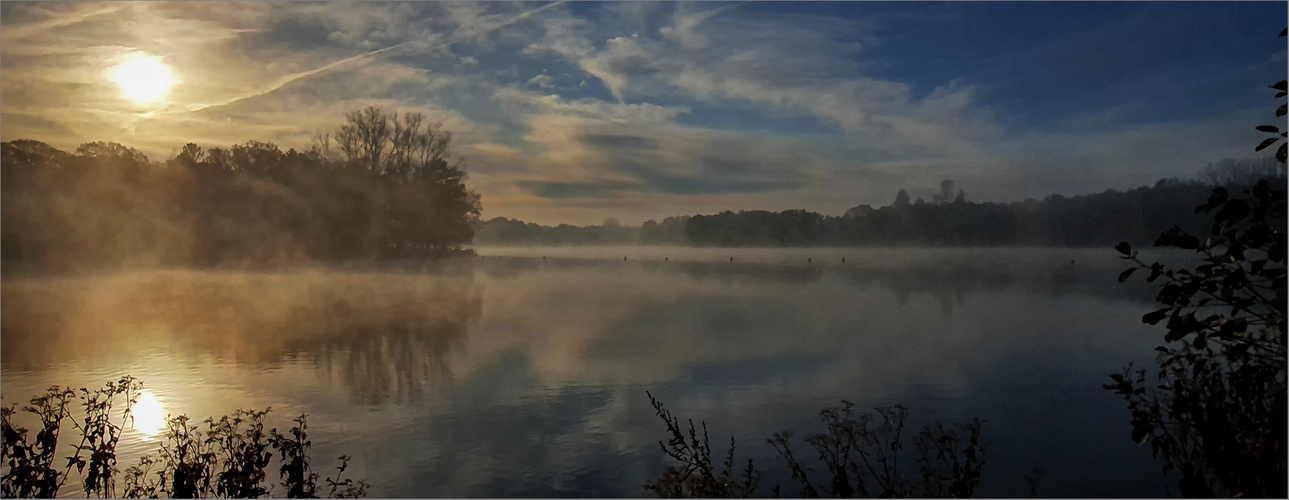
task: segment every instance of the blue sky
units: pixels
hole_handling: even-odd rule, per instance
[[[88,140],[116,140],[162,160],[187,142],[219,147],[257,138],[305,150],[316,133],[339,126],[345,111],[372,104],[399,111],[423,111],[453,131],[473,187],[483,195],[484,216],[587,225],[613,216],[625,222],[723,210],[800,208],[835,214],[857,204],[888,205],[899,188],[927,198],[943,179],[954,179],[972,200],[999,201],[1127,188],[1170,176],[1191,177],[1205,164],[1226,157],[1251,157],[1260,136],[1252,126],[1276,122],[1270,84],[1286,77],[1285,2],[719,2],[289,3],[285,2],[79,3],[5,2],[0,11],[0,139],[35,138],[69,150]],[[115,66],[140,55],[156,57],[170,68],[177,81],[157,104],[131,103],[108,75]]]

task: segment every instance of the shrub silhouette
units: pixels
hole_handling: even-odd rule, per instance
[[[701,423],[702,435],[700,440],[692,420],[689,420],[688,433],[682,432],[679,420],[666,409],[663,404],[647,392],[658,417],[664,420],[671,437],[667,444],[659,443],[665,454],[683,464],[681,468],[668,467],[658,479],[646,483],[645,489],[663,498],[709,497],[730,498],[743,498],[754,496],[760,476],[750,458],[742,472],[741,483],[734,482],[735,442],[732,436],[722,471],[715,468],[705,422]]]
[[[1131,413],[1133,442],[1150,443],[1153,456],[1164,458],[1164,473],[1178,473],[1180,492],[1186,496],[1235,496],[1286,497],[1286,482],[1286,319],[1286,188],[1263,181],[1233,197],[1221,186],[1194,212],[1212,214],[1213,222],[1208,237],[1202,239],[1176,227],[1160,235],[1155,245],[1194,251],[1203,263],[1192,269],[1170,269],[1157,262],[1146,265],[1125,241],[1115,248],[1134,265],[1119,276],[1122,283],[1138,270],[1148,271],[1147,282],[1163,279],[1156,299],[1162,307],[1143,316],[1142,322],[1154,325],[1166,320],[1165,346],[1157,347],[1159,368],[1156,380],[1149,380],[1144,369],[1134,371],[1131,365],[1104,387],[1125,398]],[[1286,96],[1284,80],[1272,86],[1280,100]],[[1279,139],[1266,139],[1257,149],[1267,148]],[[1278,159],[1284,163],[1284,145],[1280,146]],[[1285,116],[1285,106],[1281,103],[1276,116]],[[1277,134],[1273,127],[1264,126],[1257,129]]]
[[[812,468],[791,451],[791,434],[782,431],[768,439],[794,480],[799,483],[801,496],[806,498],[833,497],[971,497],[979,483],[984,462],[984,446],[981,440],[982,419],[946,429],[940,422],[925,427],[911,439],[918,453],[915,472],[901,469],[898,458],[905,445],[902,437],[909,410],[902,406],[886,407],[855,415],[853,403],[843,400],[841,406],[824,409],[819,413],[827,431],[804,439],[816,453],[826,474],[821,476],[825,483],[811,476]],[[682,466],[669,466],[658,479],[646,483],[645,489],[663,498],[704,497],[757,497],[760,475],[751,459],[736,480],[734,473],[735,443],[733,437],[721,470],[713,462],[705,421],[700,423],[701,437],[691,419],[686,433],[677,420],[652,394],[647,394],[659,417],[665,421],[671,438],[666,444],[659,442],[664,452]],[[774,485],[769,494],[780,497],[780,485]]]
[[[296,417],[286,435],[273,428],[265,432],[264,419],[271,409],[236,411],[231,415],[206,419],[207,430],[204,434],[186,415],[170,416],[156,458],[148,454],[124,472],[122,498],[256,498],[272,495],[274,486],[264,484],[273,449],[279,453],[281,483],[288,498],[317,498],[319,475],[311,469],[306,414]],[[21,411],[37,416],[42,426],[33,442],[28,440],[28,429],[15,425],[16,405],[0,408],[0,426],[3,432],[0,460],[6,469],[0,477],[0,492],[6,497],[55,497],[76,468],[87,496],[118,497],[116,447],[123,429],[132,422],[131,408],[137,401],[144,384],[129,375],[95,390],[51,387],[44,395],[33,398]],[[72,425],[81,438],[62,470],[55,466],[55,454],[64,421],[71,417],[68,407],[76,397],[85,408],[85,417]],[[342,455],[334,477],[324,477],[328,498],[353,498],[365,496],[370,486],[363,480],[340,479],[351,458]]]
[[[1211,236],[1203,240],[1175,229],[1161,235],[1156,245],[1192,250],[1203,256],[1203,263],[1193,269],[1168,269],[1160,263],[1145,264],[1126,243],[1117,248],[1135,265],[1122,273],[1120,281],[1128,279],[1135,270],[1147,270],[1147,282],[1164,279],[1156,300],[1164,307],[1143,316],[1142,322],[1154,325],[1166,320],[1166,345],[1159,347],[1157,386],[1151,390],[1145,369],[1110,375],[1114,383],[1104,386],[1125,398],[1132,415],[1132,439],[1139,444],[1150,442],[1153,455],[1165,459],[1164,473],[1179,472],[1181,493],[1188,496],[1262,496],[1281,497],[1286,495],[1285,268],[1285,191],[1263,182],[1239,197],[1229,198],[1221,187],[1198,212],[1216,212]]]

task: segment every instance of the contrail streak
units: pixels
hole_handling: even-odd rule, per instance
[[[0,38],[9,41],[16,40],[58,27],[74,24],[99,15],[111,13],[119,10],[119,6],[111,6],[100,9],[86,12],[76,12],[60,17],[29,25],[12,27],[0,34]]]
[[[217,104],[204,105],[191,109],[169,112],[153,112],[145,116],[154,116],[160,114],[171,114],[179,112],[194,112],[215,107],[224,106],[245,100],[261,96],[275,91],[292,82],[318,75],[362,59],[366,59],[377,55],[412,43],[417,40],[410,40],[398,44],[342,59],[332,62],[317,68],[285,76],[279,79],[262,90]],[[504,22],[481,31],[467,34],[469,36],[484,35],[519,22],[543,11],[568,2],[570,0],[560,0],[520,14]],[[461,40],[456,38],[439,43],[435,48],[446,46]]]

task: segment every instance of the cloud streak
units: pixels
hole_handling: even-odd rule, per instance
[[[92,18],[117,12],[121,7],[114,5],[98,9],[74,12],[52,18],[41,22],[9,28],[0,34],[0,39],[7,43],[18,41],[33,36],[45,33],[53,29],[72,25],[83,22]]]
[[[316,68],[284,76],[269,84],[261,89],[248,94],[236,97],[218,103],[200,105],[177,111],[163,111],[145,114],[147,117],[182,112],[193,112],[218,107],[227,106],[266,95],[276,91],[291,83],[306,79],[348,66],[354,63],[372,58],[383,53],[426,41],[413,39],[393,45],[334,61]],[[522,13],[506,21],[479,31],[474,31],[425,47],[426,51],[443,48],[471,37],[483,36],[527,19],[544,11],[563,4],[569,0],[560,0]]]

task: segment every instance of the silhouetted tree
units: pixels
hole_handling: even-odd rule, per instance
[[[895,207],[904,207],[909,205],[909,201],[910,199],[908,193],[902,189],[898,191],[894,204]]]
[[[35,141],[11,141],[0,145],[3,200],[0,260],[7,270],[17,266],[63,269],[126,265],[213,265],[236,262],[260,264],[306,259],[339,260],[440,255],[470,243],[480,209],[479,196],[467,188],[460,160],[449,164],[451,135],[438,124],[426,125],[421,114],[387,115],[377,107],[351,113],[338,136],[350,156],[329,154],[330,136],[324,133],[309,151],[282,150],[274,143],[253,140],[223,148],[187,143],[175,157],[153,164],[141,152],[115,143],[93,142],[84,144],[72,155]]]
[[[1263,179],[1284,182],[1285,170],[1284,164],[1272,157],[1265,157],[1259,160],[1248,159],[1236,160],[1227,158],[1215,163],[1210,163],[1200,170],[1199,179],[1212,186],[1237,187],[1246,187],[1251,186]]]
[[[963,196],[961,191],[954,191],[954,181],[950,180],[944,180],[941,184],[939,192],[933,196],[934,203],[938,205],[951,203]]]

